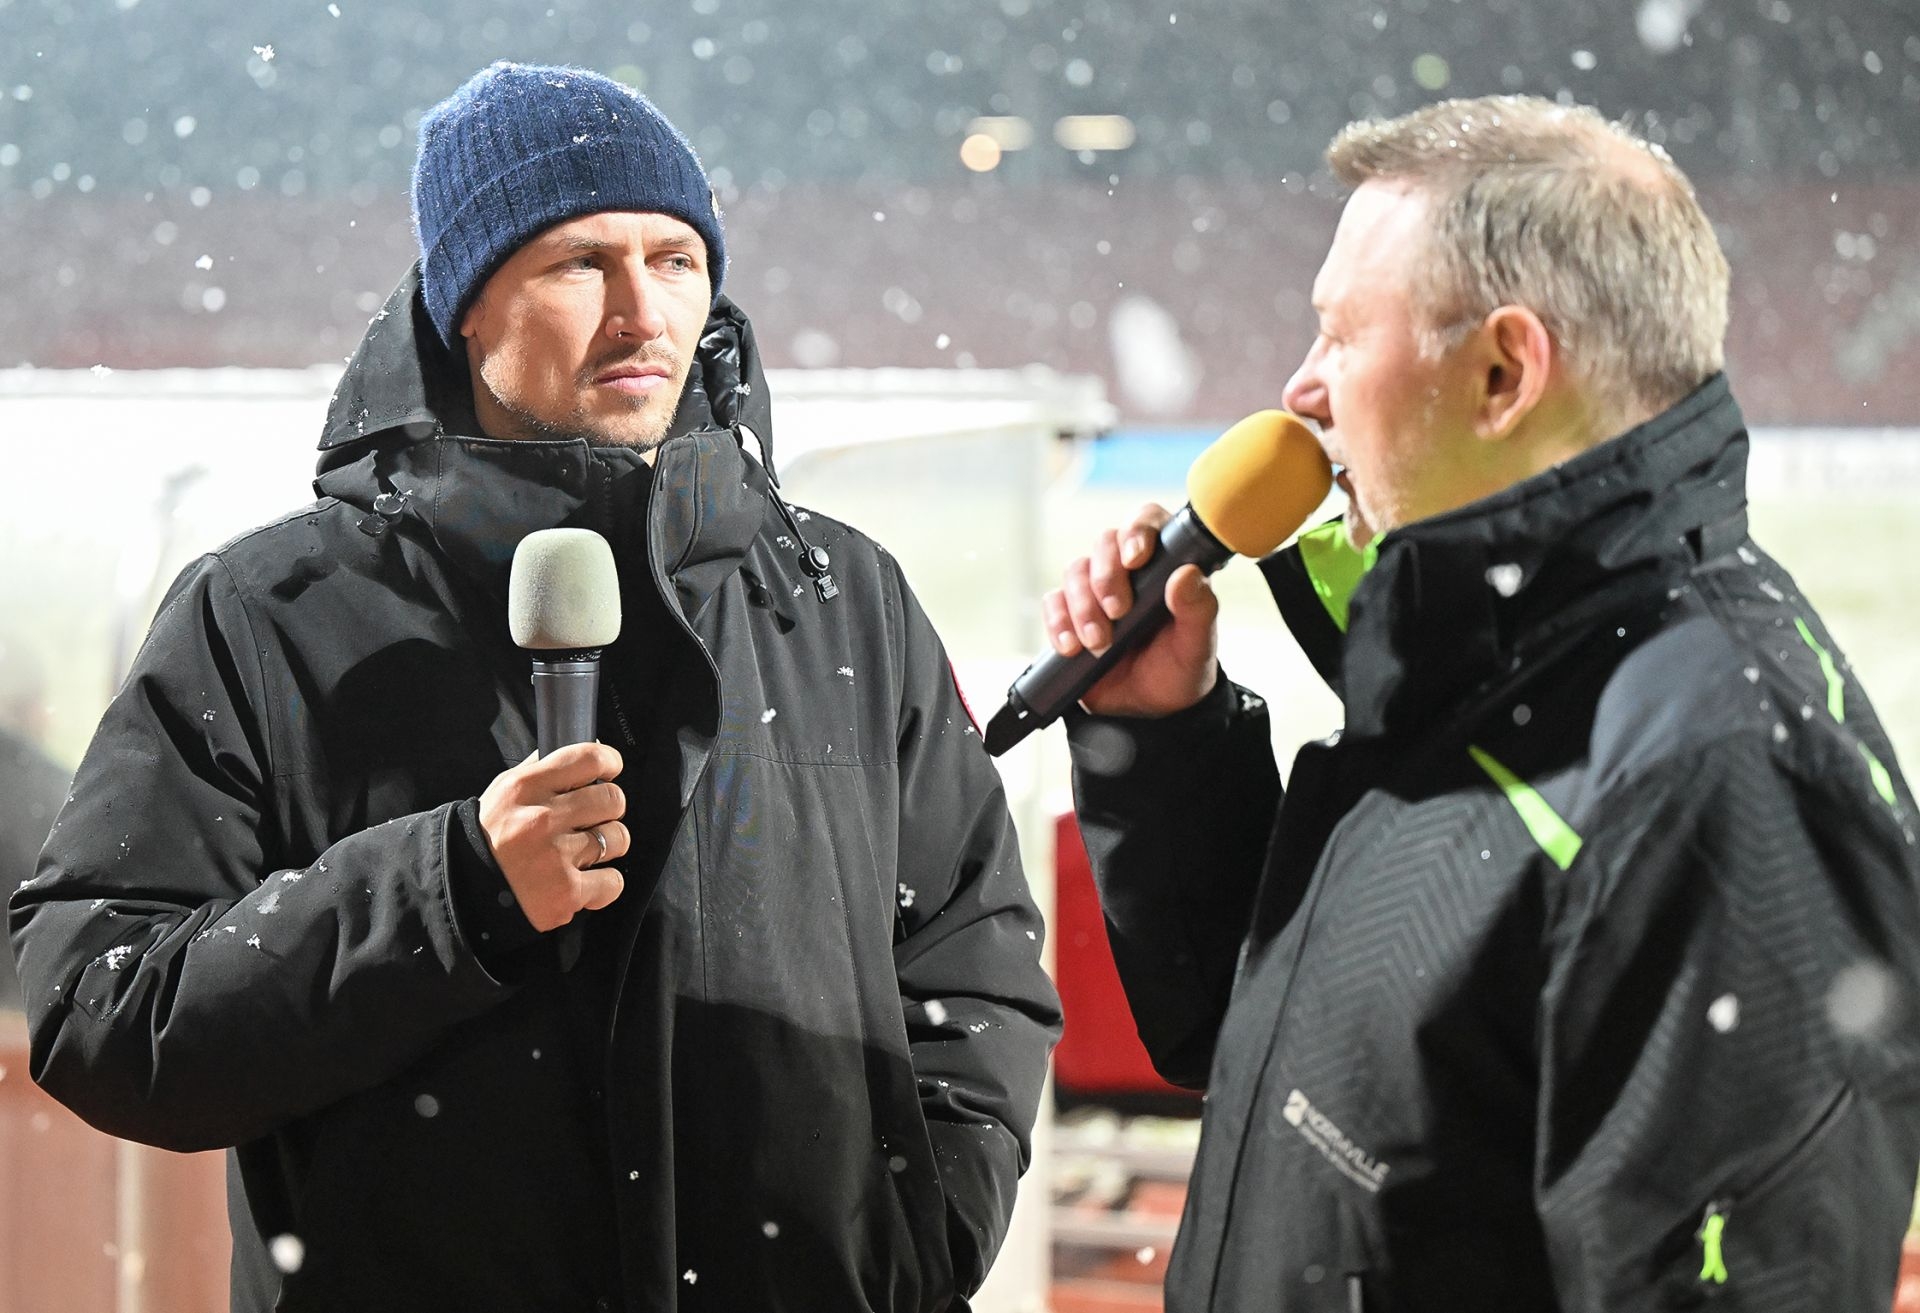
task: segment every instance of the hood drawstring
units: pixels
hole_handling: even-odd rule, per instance
[[[755,431],[744,423],[736,422],[735,426],[741,434],[752,439],[759,452],[761,463],[768,476],[767,495],[789,528],[798,547],[797,560],[802,571],[813,581],[818,600],[827,603],[840,594],[832,573],[830,555],[824,548],[811,545],[801,528],[797,516],[779,492],[779,479],[765,443]]]

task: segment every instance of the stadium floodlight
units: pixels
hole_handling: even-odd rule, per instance
[[[1132,121],[1124,115],[1075,115],[1060,118],[1053,127],[1056,143],[1070,151],[1118,151],[1127,149],[1134,144],[1136,133]]]
[[[1024,149],[1031,145],[1034,134],[1032,126],[1025,118],[1017,116],[982,116],[971,119],[966,130],[967,137],[982,136],[989,138],[1005,153]]]

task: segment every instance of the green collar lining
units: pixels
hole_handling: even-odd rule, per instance
[[[1301,559],[1313,588],[1336,625],[1343,633],[1347,630],[1350,598],[1361,580],[1377,561],[1379,538],[1375,538],[1363,549],[1355,549],[1349,541],[1344,521],[1333,520],[1300,534],[1297,543]]]

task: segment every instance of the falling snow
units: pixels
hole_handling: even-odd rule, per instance
[[[279,1234],[269,1242],[270,1255],[277,1268],[285,1274],[298,1273],[304,1264],[305,1252],[304,1242],[294,1234]]]
[[[1851,964],[1837,973],[1829,988],[1827,999],[1828,1018],[1835,1030],[1844,1036],[1855,1038],[1876,1038],[1884,1033],[1893,1016],[1898,987],[1892,972],[1877,962],[1863,960]]]

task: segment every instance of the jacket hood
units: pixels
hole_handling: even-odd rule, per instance
[[[530,531],[560,526],[593,528],[619,545],[643,533],[647,554],[671,583],[689,617],[737,566],[769,510],[772,476],[741,444],[750,433],[770,462],[771,408],[750,321],[728,298],[719,298],[710,315],[671,429],[650,467],[635,448],[591,444],[584,440],[493,439],[480,436],[466,362],[441,343],[427,315],[416,264],[371,322],[328,406],[314,490],[362,511],[362,531],[376,535],[408,522],[425,529],[449,557],[503,599],[513,550]]]
[[[1264,568],[1288,617],[1323,671],[1332,674],[1346,704],[1348,733],[1377,734],[1444,712],[1475,686],[1517,668],[1542,649],[1589,632],[1602,619],[1661,604],[1697,564],[1731,550],[1746,537],[1745,488],[1748,434],[1724,375],[1716,375],[1683,400],[1645,423],[1554,468],[1462,508],[1406,526],[1379,539],[1372,564],[1356,563],[1345,636],[1331,659],[1325,639],[1339,611],[1321,587],[1325,608],[1303,608],[1282,577],[1291,568],[1274,557]]]

